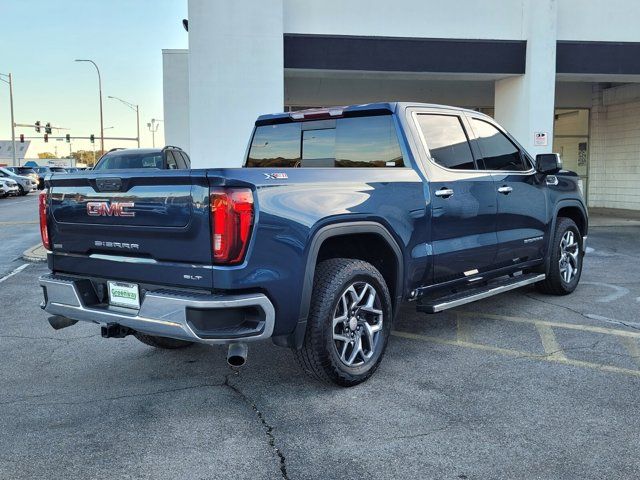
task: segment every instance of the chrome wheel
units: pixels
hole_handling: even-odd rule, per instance
[[[374,287],[367,282],[355,282],[348,287],[341,296],[335,309],[332,324],[333,342],[340,360],[346,365],[351,367],[363,365],[372,359],[377,348],[381,342],[381,333],[383,322],[383,313],[379,297]]]
[[[571,230],[567,230],[562,237],[560,244],[560,248],[559,269],[562,280],[566,283],[570,283],[575,277],[579,270],[579,245],[575,233]]]

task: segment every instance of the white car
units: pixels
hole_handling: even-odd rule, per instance
[[[0,198],[3,198],[9,195],[19,195],[19,189],[18,184],[14,181],[10,179],[4,178],[0,178]]]
[[[21,176],[5,168],[0,168],[0,179],[8,179],[12,180],[17,184],[20,195],[26,195],[32,191],[37,190],[37,181],[30,177]]]

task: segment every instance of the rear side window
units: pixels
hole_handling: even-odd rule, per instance
[[[246,166],[249,167],[403,167],[404,163],[392,116],[386,115],[300,122],[256,127]]]
[[[175,157],[172,151],[167,151],[166,155],[167,169],[173,170],[174,169],[178,169],[178,165]]]
[[[468,139],[460,119],[458,116],[448,115],[422,114],[417,116],[419,126],[422,132],[428,147],[432,160],[442,167],[461,170],[472,170],[476,168]]]
[[[514,171],[525,171],[529,169],[518,148],[499,130],[496,127],[485,121],[473,118],[472,121],[474,131],[483,157],[484,169],[489,170]]]

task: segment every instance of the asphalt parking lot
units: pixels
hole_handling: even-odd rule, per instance
[[[352,389],[341,389],[316,383],[298,370],[289,351],[264,343],[250,347],[248,365],[235,375],[226,367],[224,348],[196,346],[180,351],[157,351],[130,337],[120,340],[100,338],[98,327],[83,324],[53,332],[39,306],[38,276],[47,269],[43,264],[31,264],[7,279],[0,273],[0,353],[0,478],[179,478],[288,479],[369,478],[504,479],[523,478],[558,479],[634,479],[640,477],[640,317],[640,227],[593,227],[582,282],[573,296],[549,297],[527,288],[433,316],[418,314],[410,303],[400,311],[383,365],[370,381]]]

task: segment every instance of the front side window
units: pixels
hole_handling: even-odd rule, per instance
[[[382,115],[289,123],[256,127],[246,166],[249,167],[403,167],[404,163],[392,115]]]
[[[529,169],[518,148],[499,130],[494,126],[487,122],[473,117],[472,122],[474,131],[478,140],[479,147],[483,157],[484,169],[488,170],[507,171],[525,171]]]
[[[461,170],[471,170],[475,169],[475,164],[466,133],[459,117],[451,115],[422,114],[417,116],[419,126],[423,134],[432,159],[436,163],[445,168]]]

